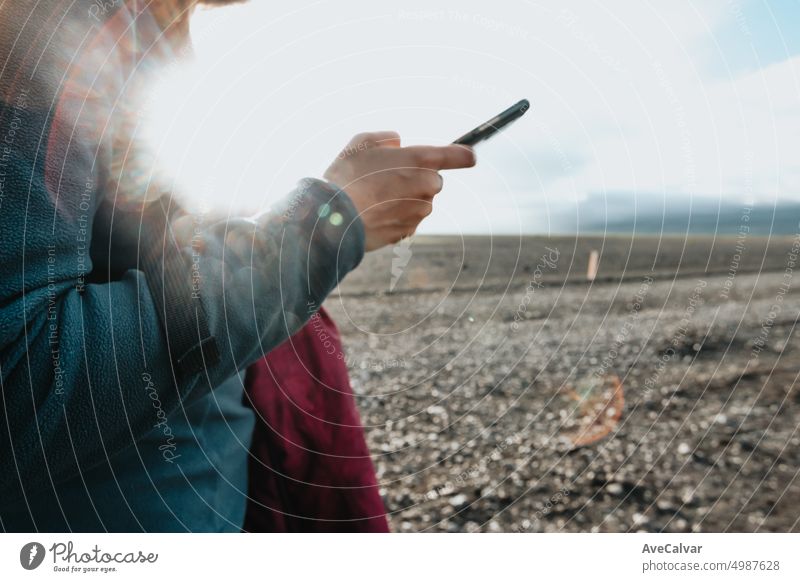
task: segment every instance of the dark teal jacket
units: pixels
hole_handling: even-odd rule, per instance
[[[241,374],[247,366],[300,328],[340,280],[361,261],[364,250],[364,229],[348,196],[333,185],[308,178],[268,213],[251,219],[203,220],[172,211],[165,230],[147,231],[149,215],[118,205],[118,193],[105,189],[111,167],[113,139],[95,139],[97,119],[89,102],[84,114],[57,119],[66,90],[62,70],[41,65],[55,37],[51,27],[64,20],[58,2],[41,2],[20,30],[1,31],[25,39],[12,56],[17,64],[4,70],[4,103],[0,108],[0,357],[0,528],[9,531],[202,531],[239,529],[243,515],[245,466],[253,415],[242,403]],[[212,341],[214,350],[194,352],[202,365],[183,369],[175,343],[188,333],[202,342]],[[161,261],[165,244],[177,250],[171,261]],[[62,3],[84,12],[92,2]],[[81,22],[84,13],[69,16]]]

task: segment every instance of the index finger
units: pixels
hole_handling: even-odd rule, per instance
[[[473,149],[467,146],[453,144],[444,146],[410,146],[403,148],[404,152],[411,156],[415,166],[429,169],[438,170],[465,168],[474,166],[476,162],[476,158]]]

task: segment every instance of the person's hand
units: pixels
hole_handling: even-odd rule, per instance
[[[439,170],[472,167],[475,163],[475,155],[471,148],[459,145],[401,147],[399,134],[391,131],[357,134],[342,151],[324,174],[324,178],[345,191],[353,202],[364,224],[366,236],[366,250],[371,251],[396,242],[414,233],[419,223],[431,213],[433,197],[442,189],[443,181]]]

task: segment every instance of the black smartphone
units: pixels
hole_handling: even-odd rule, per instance
[[[530,105],[528,99],[523,99],[491,119],[462,136],[453,142],[455,144],[473,146],[480,142],[485,140],[497,133],[501,129],[522,116],[529,109]]]

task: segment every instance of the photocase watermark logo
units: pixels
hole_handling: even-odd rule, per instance
[[[23,546],[20,552],[20,562],[22,567],[27,570],[33,570],[40,566],[45,558],[46,552],[44,546],[37,542],[30,542]]]
[[[84,547],[80,548],[75,546],[72,541],[54,543],[47,549],[41,544],[37,542],[31,542],[24,545],[20,551],[20,565],[27,570],[33,570],[39,567],[48,555],[51,560],[51,567],[54,572],[73,573],[109,573],[121,571],[121,567],[128,567],[132,565],[153,564],[159,560],[159,553],[137,550],[106,551],[97,544],[89,548]]]

